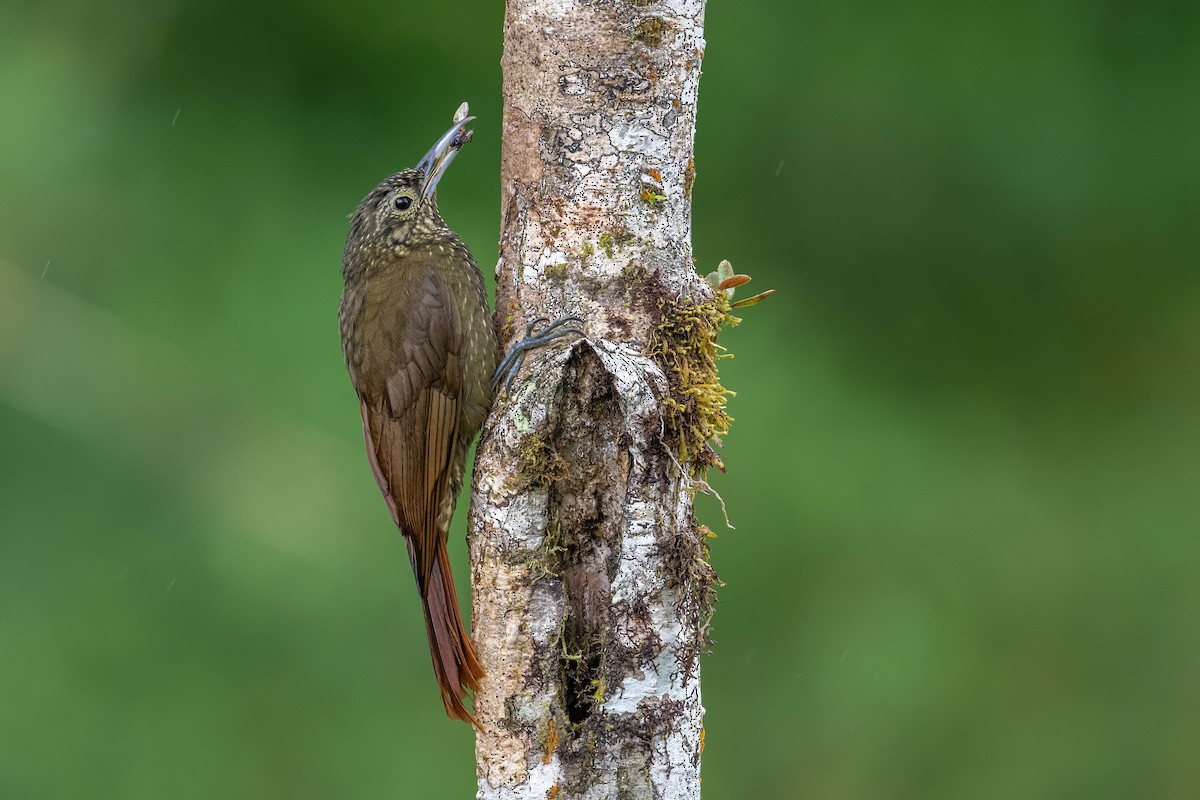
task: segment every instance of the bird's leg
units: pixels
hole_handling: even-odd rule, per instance
[[[526,353],[531,350],[572,333],[583,334],[583,320],[573,316],[564,316],[551,323],[539,332],[535,332],[539,325],[549,322],[548,318],[542,317],[534,320],[528,324],[525,338],[513,345],[494,372],[492,383],[494,392],[503,383],[506,394],[510,391],[512,381],[521,367]]]

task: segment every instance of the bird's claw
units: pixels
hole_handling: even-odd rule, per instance
[[[522,365],[526,352],[572,333],[583,335],[583,319],[573,316],[564,316],[547,325],[544,330],[537,331],[539,326],[549,322],[548,318],[540,317],[530,322],[527,326],[525,338],[513,345],[495,370],[492,381],[493,391],[497,390],[502,382],[506,394],[510,394],[512,382]]]

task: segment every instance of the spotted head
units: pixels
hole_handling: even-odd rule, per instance
[[[462,146],[471,138],[473,131],[467,127],[476,117],[469,116],[453,125],[430,149],[416,166],[389,176],[366,196],[351,217],[343,264],[344,273],[354,268],[353,262],[364,256],[371,258],[381,255],[381,251],[393,251],[397,253],[454,236],[440,216],[437,206],[436,189],[442,177]]]

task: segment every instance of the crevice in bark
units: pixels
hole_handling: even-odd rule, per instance
[[[549,515],[555,525],[558,575],[565,593],[566,611],[561,638],[560,657],[563,712],[575,727],[585,722],[597,704],[603,702],[606,684],[603,660],[611,649],[608,632],[611,628],[612,582],[619,558],[624,487],[628,479],[628,442],[619,434],[624,425],[612,377],[588,346],[577,347],[565,365],[563,387],[553,437],[555,454],[571,467],[549,486]]]
[[[601,695],[603,684],[599,676],[601,654],[598,642],[589,635],[584,623],[569,613],[564,622],[561,644],[560,662],[563,697],[563,711],[573,727],[571,732],[576,732],[590,717],[596,704],[596,695],[599,689]]]

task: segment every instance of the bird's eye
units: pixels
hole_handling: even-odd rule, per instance
[[[405,195],[399,195],[394,198],[393,204],[396,209],[402,211],[406,210],[411,207],[413,201],[412,197]]]

